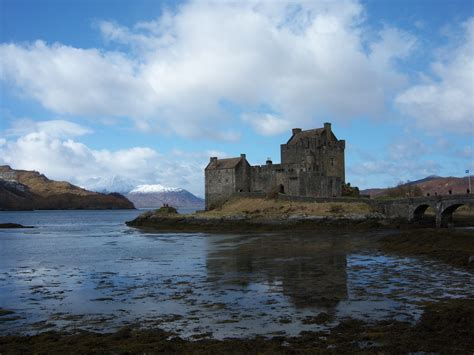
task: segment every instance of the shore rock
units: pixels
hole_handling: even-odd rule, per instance
[[[24,226],[20,224],[12,223],[0,223],[0,229],[6,229],[23,228],[35,228],[31,226]]]
[[[239,214],[222,217],[211,217],[204,214],[185,215],[156,213],[148,211],[142,214],[133,220],[125,223],[129,226],[172,232],[219,232],[224,233],[247,232],[277,231],[292,230],[310,230],[320,227],[334,227],[341,228],[348,227],[353,228],[357,226],[365,228],[372,227],[376,227],[380,225],[378,218],[374,216],[369,218],[365,216],[343,216],[339,217],[327,216],[310,216],[292,215],[279,218],[255,218],[249,217],[243,214]]]

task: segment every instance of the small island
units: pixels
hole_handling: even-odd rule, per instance
[[[319,203],[290,201],[277,198],[276,199],[243,197],[236,196],[218,208],[208,211],[200,211],[190,214],[180,214],[170,210],[166,206],[154,211],[147,211],[131,221],[125,223],[129,226],[147,228],[161,231],[200,232],[248,232],[298,230],[309,230],[319,227],[374,227],[384,224],[384,217],[381,213],[377,212],[368,204],[363,202],[333,202]]]
[[[359,190],[345,181],[345,141],[337,138],[333,132],[330,123],[324,123],[323,127],[309,130],[293,129],[292,134],[286,144],[281,144],[281,163],[275,164],[269,159],[262,165],[251,166],[246,159],[246,154],[233,158],[220,159],[212,156],[204,171],[205,179],[205,211],[184,215],[169,213],[161,209],[156,212],[147,212],[126,224],[130,226],[173,232],[245,232],[299,230],[311,230],[315,228],[328,227],[373,228],[383,226],[395,227],[402,223],[410,223],[420,221],[429,207],[435,211],[435,227],[446,227],[452,224],[452,215],[455,210],[464,205],[473,206],[474,196],[469,194],[440,196],[404,196],[386,199],[372,199],[359,196]]]
[[[35,228],[32,226],[24,226],[20,224],[12,223],[0,223],[0,229],[10,229],[27,228]]]

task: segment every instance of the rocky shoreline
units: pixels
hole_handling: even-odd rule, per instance
[[[167,215],[155,214],[151,212],[146,212],[133,220],[125,222],[129,226],[165,232],[220,232],[224,233],[247,232],[263,232],[301,230],[306,231],[316,228],[376,228],[396,224],[396,221],[388,221],[376,215],[368,216],[359,215],[345,216],[310,216],[292,215],[279,218],[255,218],[242,215],[238,215],[226,217],[209,217],[202,215]]]
[[[308,231],[321,228],[352,229],[394,228],[400,229],[435,226],[435,215],[428,215],[415,222],[411,222],[397,215],[391,217],[381,212],[380,209],[364,200],[358,201],[324,201],[318,202],[294,201],[279,199],[255,198],[232,198],[219,208],[207,211],[198,211],[192,214],[179,214],[175,211],[170,211],[168,207],[144,213],[133,220],[125,223],[129,226],[165,232],[211,232],[230,233],[253,232],[294,231]],[[474,213],[468,209],[457,216],[455,222],[455,226],[474,226]]]
[[[32,226],[24,226],[20,224],[12,223],[0,223],[0,229],[10,229],[27,228],[35,228]]]
[[[474,348],[474,337],[472,325],[474,318],[474,301],[467,299],[450,299],[443,302],[427,303],[421,320],[415,324],[393,320],[380,321],[372,324],[350,318],[343,321],[330,332],[320,331],[304,332],[296,337],[276,336],[272,338],[258,337],[247,339],[232,339],[216,340],[204,335],[201,339],[187,340],[161,329],[142,329],[138,326],[127,327],[115,333],[99,333],[84,331],[72,333],[51,331],[31,336],[15,335],[0,337],[0,354],[43,354],[82,353],[113,354],[118,353],[137,354],[162,352],[166,353],[199,354],[222,353],[270,353],[274,354],[323,353],[443,353],[471,353]]]
[[[276,334],[269,336],[255,336],[244,338],[215,338],[211,332],[196,333],[189,337],[184,337],[167,327],[168,318],[156,319],[149,323],[143,320],[111,333],[73,329],[52,331],[48,324],[44,322],[44,329],[30,336],[20,333],[0,336],[0,353],[123,353],[138,354],[151,352],[202,353],[332,353],[407,353],[411,352],[470,353],[474,349],[472,324],[474,317],[474,307],[472,296],[458,299],[443,298],[435,301],[419,300],[423,313],[420,319],[414,322],[392,318],[376,321],[366,321],[356,318],[344,318],[336,325],[327,329],[320,328],[334,321],[334,315],[327,311],[305,321],[313,325],[315,329],[302,331],[295,336]],[[376,236],[353,240],[348,244],[353,251],[370,249],[403,256],[427,258],[471,272],[474,263],[469,262],[474,253],[473,230],[440,229],[429,228],[409,230],[380,230]],[[137,218],[152,227],[157,222],[164,229],[164,221],[176,231],[176,225],[189,223],[194,218],[200,224],[204,218],[210,225],[227,225],[231,222],[248,224],[275,223],[275,216],[264,221],[248,213],[225,216],[209,213],[197,213],[193,215],[179,215],[169,207],[160,211],[148,212]],[[298,213],[290,213],[277,220],[292,231],[306,218],[308,230],[314,230],[315,224],[323,229],[332,224],[336,233],[344,223],[347,228],[344,233],[352,237],[354,228],[373,228],[363,224],[368,215],[304,216]],[[283,244],[279,242],[272,247],[257,240],[253,246],[265,245],[259,248],[261,256],[267,257],[269,253],[276,253],[271,260],[275,260],[280,251],[293,249],[292,241]],[[0,322],[8,322],[22,316],[9,309],[0,310]],[[307,301],[315,294],[302,292],[298,288],[295,294],[300,300]],[[170,283],[176,297],[192,297],[193,293],[179,293],[174,289],[177,284]],[[276,322],[287,322],[292,320],[285,318],[274,318]],[[384,229],[384,220],[372,221]],[[249,246],[242,248],[243,256],[248,256]],[[316,250],[303,244],[302,248],[307,248],[309,254]],[[230,249],[228,255],[231,261],[236,254]],[[222,264],[218,263],[215,268],[219,271]],[[273,231],[282,231],[281,225]],[[304,260],[304,265],[309,269],[308,262]],[[68,314],[62,317],[74,317]],[[221,304],[213,303],[217,307]]]

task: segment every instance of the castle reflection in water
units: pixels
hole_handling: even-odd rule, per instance
[[[282,293],[287,296],[296,307],[312,307],[325,308],[329,311],[337,306],[340,301],[348,299],[346,245],[347,241],[342,238],[330,237],[324,238],[307,235],[271,235],[243,236],[221,239],[212,239],[207,259],[208,276],[212,278],[215,286],[225,289],[234,284],[244,288],[246,284],[263,283],[275,286]]]

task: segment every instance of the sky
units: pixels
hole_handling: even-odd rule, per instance
[[[474,0],[460,0],[222,1],[80,0],[0,0],[0,163],[19,169],[37,170],[52,179],[63,180],[94,190],[126,190],[140,184],[159,184],[184,188],[200,196],[204,194],[204,169],[210,156],[231,157],[246,153],[250,164],[263,164],[267,158],[280,162],[280,145],[288,140],[294,127],[305,129],[322,127],[324,122],[331,122],[336,137],[346,140],[346,181],[361,188],[393,186],[403,181],[420,179],[429,175],[466,176],[466,170],[474,171]]]

